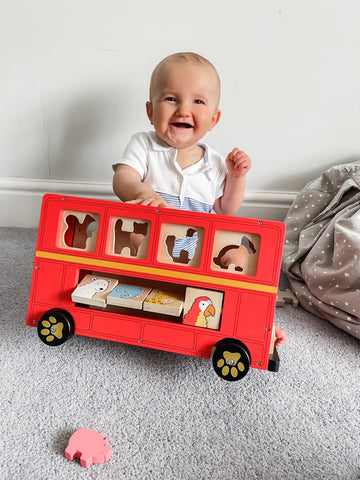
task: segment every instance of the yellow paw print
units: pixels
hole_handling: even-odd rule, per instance
[[[240,372],[244,372],[246,366],[240,361],[241,355],[239,352],[232,353],[228,351],[223,351],[223,357],[217,361],[217,366],[221,371],[222,376],[225,377],[229,374],[235,379],[237,378]]]
[[[49,316],[48,319],[44,319],[41,323],[41,327],[44,327],[40,330],[40,334],[44,337],[47,342],[52,342],[55,338],[55,337],[60,340],[63,336],[63,327],[64,327],[63,323],[59,322],[58,321],[54,316]]]

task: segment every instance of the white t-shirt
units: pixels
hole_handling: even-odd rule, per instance
[[[148,184],[168,203],[172,204],[176,208],[184,210],[199,211],[208,213],[212,211],[215,200],[223,195],[225,181],[227,170],[225,161],[220,155],[205,144],[199,144],[205,151],[204,157],[195,164],[182,170],[176,160],[177,152],[175,148],[170,147],[159,139],[155,132],[142,132],[134,135],[125,149],[122,159],[112,167],[115,171],[119,164],[125,164],[135,169],[140,175],[143,182]]]

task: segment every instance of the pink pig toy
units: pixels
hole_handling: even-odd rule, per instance
[[[113,451],[108,445],[108,438],[101,435],[95,431],[85,428],[81,428],[73,433],[65,450],[65,455],[68,460],[72,460],[76,457],[80,457],[80,465],[87,468],[93,463],[103,463],[109,460]]]

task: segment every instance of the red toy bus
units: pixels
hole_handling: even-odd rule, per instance
[[[250,367],[278,371],[279,359],[274,344],[274,328],[273,323],[285,230],[284,223],[135,205],[123,203],[47,194],[43,200],[26,325],[36,326],[40,339],[48,346],[62,345],[72,333],[194,356],[212,359],[214,369],[221,378],[232,381],[243,379]]]

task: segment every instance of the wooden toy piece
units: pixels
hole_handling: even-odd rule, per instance
[[[118,283],[118,280],[100,276],[96,275],[89,274],[85,276],[72,293],[71,297],[73,302],[78,303],[102,307],[106,307],[107,302],[106,301],[108,294],[115,288]]]
[[[123,255],[124,256],[131,256],[135,257],[138,255],[140,247],[148,232],[148,224],[145,222],[139,222],[134,219],[130,222],[133,225],[129,225],[129,220],[131,219],[126,219],[118,218],[115,223],[114,232],[114,253]]]
[[[244,268],[247,258],[250,254],[255,254],[256,250],[253,243],[245,236],[243,236],[240,245],[228,245],[222,248],[219,253],[217,257],[213,258],[214,263],[219,266],[223,269],[227,269],[231,263],[235,266],[235,271],[243,272]]]
[[[259,253],[260,239],[259,235],[249,233],[231,232],[220,230],[216,230],[215,235],[213,253],[213,270],[224,270],[233,273],[239,273],[247,275],[255,275],[257,270],[257,265]]]
[[[276,372],[279,368],[277,349],[269,349],[274,340],[273,325],[285,234],[285,224],[266,220],[227,216],[93,199],[47,194],[43,200],[26,324],[38,328],[39,338],[48,346],[62,345],[71,334],[80,335],[203,358],[213,355],[215,372],[224,380],[239,380],[250,366]],[[279,304],[289,300],[288,290]],[[290,294],[293,305],[297,306],[297,300]]]
[[[215,372],[222,378],[229,381],[235,381],[244,377],[247,373],[251,364],[251,358],[247,349],[247,348],[237,342],[234,342],[230,339],[223,339],[222,341],[218,342],[214,350],[212,359]]]
[[[95,250],[97,237],[97,230],[99,219],[98,215],[84,212],[69,211],[65,210],[63,213],[63,222],[61,228],[60,240],[63,247],[68,248],[80,249],[91,252]]]
[[[203,242],[204,232],[203,228],[169,223],[163,224],[161,235],[161,242],[158,254],[158,261],[170,264],[183,264],[192,267],[198,267],[200,263],[201,254]]]
[[[298,307],[298,300],[291,290],[287,289],[285,291],[279,290],[277,296],[276,306],[284,306],[286,302],[287,303],[291,303],[294,308]]]
[[[144,301],[152,289],[146,287],[133,285],[123,284],[118,284],[118,286],[108,295],[107,300],[107,304],[112,305],[123,306],[129,308],[142,309]]]
[[[275,333],[275,325],[273,325],[272,332],[271,340],[270,344],[269,355],[272,355],[274,352],[276,338]]]
[[[153,289],[144,302],[143,306],[143,310],[153,312],[174,316],[179,316],[182,310],[184,302],[184,297],[180,294],[175,293],[157,289]]]
[[[174,262],[188,264],[189,262],[194,256],[198,241],[198,235],[196,230],[192,228],[188,228],[186,234],[185,238],[176,238],[175,235],[171,235],[167,236],[165,242],[167,246],[168,252]]]
[[[221,311],[223,298],[223,294],[219,292],[191,287],[187,287],[185,295],[184,309],[183,324],[196,326],[218,330],[220,325]]]
[[[112,450],[108,443],[108,438],[101,435],[95,431],[87,428],[81,428],[73,433],[69,440],[68,444],[65,450],[65,455],[67,459],[72,461],[75,458],[80,457],[80,465],[87,468],[92,464],[96,464],[103,463],[109,460],[112,454]]]
[[[74,321],[72,316],[64,310],[54,308],[45,313],[40,319],[37,328],[39,337],[46,345],[55,346],[62,345],[74,331]]]

